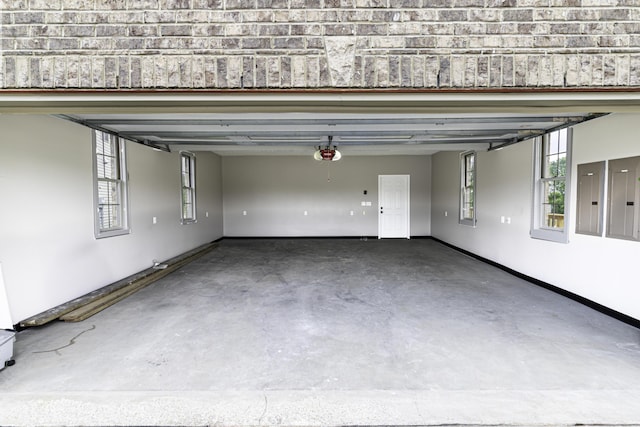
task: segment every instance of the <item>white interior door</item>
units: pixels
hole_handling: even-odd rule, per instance
[[[379,217],[379,229],[378,238],[410,238],[410,219],[409,215],[410,209],[410,179],[409,175],[379,175],[378,183]]]

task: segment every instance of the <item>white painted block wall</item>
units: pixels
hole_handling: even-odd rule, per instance
[[[431,156],[350,156],[346,153],[341,160],[334,162],[324,162],[313,160],[311,150],[308,156],[243,156],[223,158],[224,235],[233,237],[252,236],[268,237],[299,236],[378,236],[378,175],[405,174],[410,175],[411,224],[410,229],[411,236],[427,236],[431,234]],[[371,202],[370,206],[361,206],[363,202]]]
[[[432,221],[432,235],[442,240],[530,276],[574,293],[640,320],[640,271],[637,266],[640,255],[640,242],[629,241],[577,234],[575,210],[577,195],[577,180],[572,181],[570,200],[573,213],[569,225],[569,243],[565,244],[533,239],[529,237],[531,210],[533,143],[528,141],[498,151],[477,153],[477,228],[464,226],[457,223],[459,172],[459,153],[437,153],[433,158]],[[578,125],[574,129],[573,162],[572,174],[575,178],[578,164],[640,155],[640,142],[638,138],[639,114],[614,114]],[[511,224],[501,223],[501,216],[511,217]]]
[[[329,165],[304,157],[219,157],[210,153],[197,153],[198,224],[183,226],[179,224],[179,154],[160,153],[135,144],[127,144],[130,182],[131,235],[96,240],[93,235],[93,203],[90,129],[48,116],[0,116],[0,260],[14,323],[150,266],[153,259],[165,259],[222,236],[356,236],[377,234],[377,175],[382,174],[411,174],[411,234],[434,236],[523,273],[575,293],[640,320],[640,281],[637,269],[640,243],[575,234],[575,216],[571,217],[569,245],[530,239],[532,147],[529,141],[499,151],[478,153],[478,226],[474,229],[457,224],[458,194],[458,153],[440,153],[434,156],[347,157]],[[637,131],[640,114],[616,114],[577,126],[574,131],[574,177],[576,164],[640,155]],[[571,203],[576,206],[576,181],[572,182]],[[510,224],[500,222],[501,215],[512,219]],[[372,201],[371,207],[361,207],[361,201]]]
[[[1,115],[0,120],[0,204],[0,255],[12,320],[16,322],[152,266],[152,260],[164,260],[222,236],[221,158],[211,153],[197,153],[197,195],[198,223],[187,225],[180,225],[180,162],[178,153],[158,152],[134,143],[127,143],[131,234],[95,240],[94,233],[92,174],[92,138],[90,129],[49,116],[15,115]],[[155,215],[157,224],[151,222]]]

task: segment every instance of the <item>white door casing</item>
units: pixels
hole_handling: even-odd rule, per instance
[[[378,238],[410,238],[410,175],[379,175],[378,180],[378,208],[379,213],[378,228]]]

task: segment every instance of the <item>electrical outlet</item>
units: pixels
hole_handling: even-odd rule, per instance
[[[505,221],[505,216],[501,216],[500,220],[502,224],[503,223],[504,225]]]
[[[447,217],[448,215],[448,211],[444,211],[444,216]]]
[[[354,210],[350,211],[350,216],[353,216],[354,215],[354,211],[352,211]]]
[[[243,210],[242,213],[243,216],[246,216],[247,215],[247,211],[245,210]]]
[[[305,210],[303,214],[305,216],[309,215],[308,214],[308,211]]]
[[[153,224],[157,224],[157,217],[153,216],[155,217],[152,217],[152,222]]]

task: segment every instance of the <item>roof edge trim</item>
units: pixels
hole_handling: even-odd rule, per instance
[[[128,113],[195,112],[324,112],[374,112],[397,113],[420,112],[442,113],[463,112],[525,112],[544,111],[567,112],[640,112],[640,88],[607,90],[540,89],[532,90],[337,90],[225,90],[221,91],[197,90],[44,90],[0,91],[0,113],[62,114],[67,113]]]

